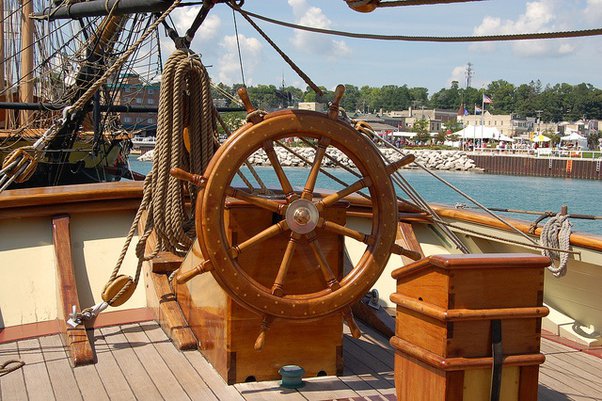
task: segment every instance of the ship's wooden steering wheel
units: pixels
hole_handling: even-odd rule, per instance
[[[264,326],[274,318],[299,320],[319,318],[341,310],[355,335],[360,332],[352,321],[349,306],[368,292],[381,274],[395,245],[397,221],[397,204],[394,189],[389,175],[408,161],[387,165],[369,138],[359,133],[348,124],[338,119],[338,111],[331,108],[329,115],[312,111],[286,110],[259,116],[251,114],[251,121],[234,133],[219,149],[212,159],[203,177],[196,177],[203,188],[196,202],[196,228],[200,247],[206,260],[202,267],[202,271],[210,271],[219,284],[236,302],[265,317]],[[274,224],[241,243],[232,243],[226,233],[224,214],[227,196],[236,198],[279,215]],[[288,235],[288,243],[271,287],[261,284],[242,269],[238,261],[241,254],[253,247],[261,246],[262,242],[278,235]],[[278,198],[232,187],[236,173],[250,156],[261,149],[267,154],[282,190],[282,196]],[[353,162],[360,176],[353,184],[322,198],[313,192],[328,147],[337,148]],[[336,277],[321,248],[317,228],[356,239],[366,244],[365,251],[355,266],[340,279]],[[325,211],[349,195],[362,189],[369,193],[372,204],[372,226],[370,233],[363,233],[325,219]],[[300,138],[317,145],[309,174],[302,187],[295,188],[284,170],[275,150],[282,140],[291,137]],[[315,270],[323,279],[323,289],[302,294],[285,294],[286,279],[295,251],[300,246],[308,246],[319,268]],[[247,111],[253,111],[247,98]],[[338,99],[342,96],[343,88],[339,88]]]

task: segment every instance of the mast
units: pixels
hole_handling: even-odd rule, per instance
[[[4,38],[4,1],[0,0],[0,96],[5,88],[5,75],[4,71],[5,67]],[[2,128],[7,128],[8,124],[7,125],[8,116],[9,112],[5,110],[3,112],[4,124]]]
[[[33,44],[33,20],[28,17],[33,14],[33,0],[21,0],[22,9],[21,20],[21,69],[19,89],[19,98],[20,102],[29,103],[33,102],[33,58],[34,49]],[[23,127],[31,121],[32,111],[20,111],[20,126]]]

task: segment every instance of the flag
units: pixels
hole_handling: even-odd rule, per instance
[[[482,111],[483,110],[479,107],[475,105],[475,114],[480,114]]]
[[[492,99],[488,96],[484,94],[483,95],[483,104],[490,104],[492,103]]]
[[[463,115],[465,116],[469,115],[469,111],[465,108],[464,107]]]

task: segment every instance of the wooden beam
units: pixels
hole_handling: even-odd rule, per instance
[[[155,314],[156,319],[167,336],[173,341],[175,346],[181,350],[189,350],[198,348],[198,341],[188,324],[172,290],[169,284],[167,275],[154,273],[147,270],[150,279],[152,284],[147,286],[147,299]],[[151,267],[147,265],[147,269]]]
[[[71,249],[70,229],[69,227],[70,219],[68,215],[54,216],[52,222],[53,243],[56,257],[58,292],[58,311],[60,327],[63,335],[63,339],[72,363],[75,367],[87,364],[94,363],[95,356],[90,343],[85,327],[79,326],[74,328],[68,325],[67,321],[74,305],[79,312],[80,308]]]
[[[407,249],[420,253],[424,259],[424,254],[414,231],[412,224],[404,222],[400,222],[398,225],[396,240],[396,243]],[[401,255],[401,258],[405,266],[414,262],[413,260],[405,256]]]

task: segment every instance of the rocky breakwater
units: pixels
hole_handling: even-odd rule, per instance
[[[472,170],[476,168],[473,160],[469,159],[465,153],[460,151],[449,151],[423,150],[411,151],[402,149],[400,153],[392,149],[381,149],[381,151],[389,162],[394,162],[411,153],[415,155],[417,162],[432,170],[443,170],[466,171]],[[307,147],[291,147],[292,153],[280,146],[275,146],[275,150],[283,167],[308,167],[313,161],[315,152],[313,148]],[[347,167],[354,168],[353,162],[337,149],[333,148],[328,148],[324,160],[322,164],[327,167],[337,167],[339,164]],[[269,159],[261,148],[251,156],[248,161],[253,165],[264,166],[270,165]],[[412,164],[405,167],[412,168]]]

